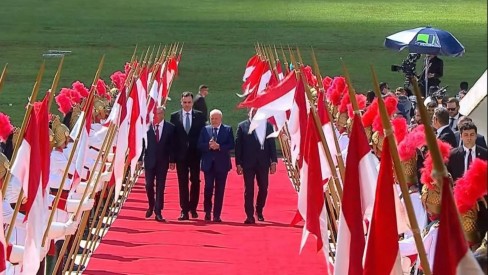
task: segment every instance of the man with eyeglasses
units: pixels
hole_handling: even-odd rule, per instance
[[[457,126],[459,119],[462,115],[459,112],[460,107],[458,98],[452,97],[448,99],[447,104],[447,109],[449,113],[449,127],[454,131],[458,131],[458,126]]]

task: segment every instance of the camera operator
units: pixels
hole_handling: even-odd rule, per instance
[[[425,93],[426,89],[426,84],[427,84],[429,88],[433,86],[438,87],[440,83],[440,79],[443,75],[443,60],[439,58],[435,55],[427,55],[427,64],[424,68],[422,72],[419,76],[422,89],[422,93],[424,93]],[[427,69],[427,83],[425,83],[425,73]],[[424,98],[426,96],[428,96],[424,94]]]

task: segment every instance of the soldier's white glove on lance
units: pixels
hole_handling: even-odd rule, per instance
[[[79,225],[79,221],[74,221],[71,219],[65,224],[66,228],[65,235],[73,235],[76,231]]]
[[[82,194],[84,193],[86,188],[87,188],[87,182],[80,182],[76,189],[76,193]],[[93,191],[94,183],[93,185],[94,181],[93,179],[93,181],[88,188],[89,188],[88,192],[89,194]]]
[[[80,200],[78,199],[68,199],[67,201],[66,208],[67,212],[74,213],[78,210],[78,207],[80,203]],[[81,209],[79,210],[84,211],[91,210],[93,207],[94,203],[94,199],[86,198],[85,199],[83,203],[82,202]]]
[[[67,226],[66,225],[65,223],[56,222],[52,222],[52,223],[49,229],[48,235],[48,239],[56,239],[64,236],[66,231]]]
[[[23,261],[24,247],[25,246],[13,245],[9,245],[9,246],[7,249],[7,253],[8,261],[13,264],[17,264]]]

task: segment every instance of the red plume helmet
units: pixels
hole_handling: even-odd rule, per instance
[[[393,132],[396,139],[397,144],[404,140],[404,139],[408,132],[408,128],[406,119],[403,117],[396,117],[391,121],[394,132]]]
[[[343,97],[344,92],[346,88],[345,78],[343,77],[334,77],[334,78],[331,85],[327,90],[327,97],[328,101],[332,103],[335,106],[339,106],[341,102],[341,98]]]
[[[82,98],[84,98],[88,97],[89,93],[89,91],[82,82],[78,81],[77,81],[72,84],[72,88],[78,92]]]
[[[323,78],[322,83],[325,91],[327,91],[330,86],[331,86],[332,82],[332,78],[331,78],[328,76],[327,76]]]
[[[401,161],[406,161],[414,157],[416,153],[416,149],[421,147],[425,145],[426,143],[425,135],[424,130],[424,125],[419,125],[406,135],[406,137],[398,144],[398,148],[399,156]]]
[[[126,74],[120,71],[115,71],[110,77],[113,84],[119,91],[122,91],[124,87],[126,78],[127,76]]]
[[[477,158],[474,159],[469,168],[465,173],[462,178],[460,178],[456,181],[454,189],[454,198],[459,211],[462,214],[473,208],[478,200],[487,194],[487,187],[486,180],[488,175],[487,170],[487,162]]]
[[[433,161],[430,152],[428,152],[426,157],[424,161],[424,166],[421,170],[421,182],[425,184],[429,189],[433,188],[432,184],[434,181],[434,179],[432,179],[431,175],[433,168]],[[436,140],[442,156],[443,163],[447,163],[449,156],[451,148],[449,144],[444,142],[440,140]]]
[[[70,98],[65,94],[67,93],[62,94],[60,93],[59,95],[55,97],[55,100],[58,106],[58,110],[65,116],[72,108],[72,104]]]
[[[366,106],[366,96],[365,96],[362,94],[356,94],[356,102],[357,100],[359,110],[364,110]],[[353,118],[354,116],[354,110],[351,102],[350,104],[347,104],[347,110],[349,118]],[[349,96],[345,96],[343,97],[348,97],[349,99]]]
[[[375,98],[372,103],[368,106],[365,112],[362,117],[363,126],[366,127],[368,127],[372,126],[375,118],[378,114],[379,109],[378,106],[378,102],[376,98]]]
[[[302,72],[306,77],[308,85],[312,87],[316,87],[318,82],[317,81],[317,77],[313,74],[312,69],[311,67],[307,65],[302,68]]]
[[[5,114],[0,112],[0,142],[6,142],[6,141],[12,132],[13,132],[14,128],[10,121],[10,117],[9,116]]]

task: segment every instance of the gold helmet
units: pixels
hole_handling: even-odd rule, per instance
[[[17,142],[20,135],[20,128],[16,127],[15,126],[13,133],[12,142],[13,146],[15,146]]]
[[[466,238],[468,242],[475,244],[480,242],[481,238],[481,237],[478,230],[477,223],[478,215],[478,211],[475,206],[466,212],[460,214],[462,228],[465,233]]]
[[[56,116],[53,121],[52,123],[52,127],[54,135],[54,147],[57,147],[64,146],[69,135],[69,130],[67,126],[61,123],[58,116]]]
[[[50,146],[51,148],[55,147],[55,142],[54,133],[50,127],[49,132],[49,138]]]
[[[367,126],[369,127],[364,127],[366,136],[369,142],[371,141],[372,137],[372,126]]]
[[[106,119],[106,109],[108,105],[106,100],[97,97],[94,102],[94,112],[93,114],[97,121],[101,120]]]
[[[422,186],[421,200],[424,205],[424,207],[429,215],[438,215],[440,214],[441,206],[441,194],[439,185],[435,179],[432,184],[433,188],[429,188],[426,184]]]
[[[75,105],[72,110],[71,119],[70,117],[69,125],[69,129],[73,129],[73,128],[77,121],[81,113],[81,106],[79,105]]]
[[[9,161],[6,156],[2,153],[0,153],[0,181],[3,180],[3,179],[6,174],[7,170],[9,167]]]
[[[379,133],[381,132],[376,131],[372,134],[371,141],[372,148],[376,156],[381,157],[381,154],[384,140],[384,136]]]

